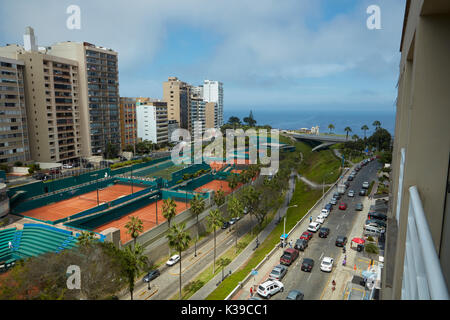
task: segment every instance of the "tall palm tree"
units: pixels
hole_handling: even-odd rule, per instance
[[[381,122],[377,120],[375,120],[372,125],[375,126],[376,130],[380,129],[381,125]]]
[[[163,200],[162,213],[163,217],[167,219],[168,223],[168,229],[170,229],[170,223],[172,219],[176,216],[176,205],[175,201],[171,198],[170,198]],[[169,247],[169,258],[171,254],[170,246]]]
[[[213,270],[213,274],[215,274],[215,270],[216,252],[216,229],[222,225],[224,220],[221,211],[217,209],[215,209],[210,211],[210,213],[207,217],[207,223],[209,227],[210,228],[214,230],[214,259]]]
[[[243,214],[244,210],[243,204],[242,203],[237,197],[233,196],[228,200],[228,204],[227,209],[230,214],[231,217],[240,219]],[[236,241],[235,243],[236,247],[236,252],[237,250],[237,244],[238,236],[237,221],[236,220],[235,225],[235,229]]]
[[[349,132],[352,132],[352,129],[349,127],[345,127],[344,131],[346,131],[346,140],[348,140],[348,136]]]
[[[214,201],[217,206],[217,207],[221,207],[224,204],[225,200],[225,195],[222,189],[218,190],[219,191],[214,192]]]
[[[236,188],[239,183],[239,176],[237,174],[231,173],[227,178],[228,183],[230,188],[233,190]]]
[[[360,137],[356,134],[352,135],[352,137],[353,140],[358,140],[359,138]]]
[[[77,239],[80,246],[88,246],[88,245],[92,244],[95,239],[95,235],[93,232],[83,231],[80,234]]]
[[[192,213],[196,216],[196,228],[197,234],[195,242],[195,251],[194,255],[197,256],[196,251],[196,246],[199,236],[199,231],[198,226],[199,220],[199,214],[203,212],[205,208],[205,204],[204,201],[199,194],[196,194],[190,202],[190,209]]]
[[[130,220],[126,223],[125,228],[127,229],[127,233],[130,234],[133,239],[134,243],[135,246],[136,244],[136,240],[139,235],[139,234],[143,232],[143,224],[142,220],[138,217],[134,216],[130,216],[129,219]]]
[[[333,124],[329,124],[328,127],[329,131],[330,129],[330,133],[331,135],[331,131],[335,129],[334,125]]]
[[[364,138],[366,141],[366,131],[370,129],[369,128],[367,125],[363,125],[361,128],[362,131],[363,129],[364,133]]]
[[[131,299],[133,301],[133,294],[136,276],[137,277],[141,271],[145,270],[148,266],[148,258],[143,253],[143,247],[138,244],[137,243],[134,247],[128,246],[122,251],[123,255],[124,270],[126,275],[128,279],[129,288]]]
[[[167,236],[169,247],[173,249],[178,252],[180,257],[179,266],[179,295],[180,301],[182,298],[182,284],[181,275],[182,271],[181,262],[182,262],[181,257],[182,252],[188,248],[191,238],[189,234],[185,229],[185,222],[180,224],[176,224],[171,227]]]

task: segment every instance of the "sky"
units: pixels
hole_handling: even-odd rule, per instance
[[[0,45],[16,43],[23,44],[23,34],[26,26],[33,26],[39,46],[47,46],[60,41],[85,41],[113,49],[119,53],[119,91],[121,96],[162,98],[162,83],[171,75],[197,86],[205,79],[222,81],[224,86],[224,108],[229,111],[246,109],[261,110],[379,110],[392,110],[396,100],[402,26],[406,0],[150,0],[2,0],[0,15]],[[79,5],[81,12],[81,28],[72,30],[66,28],[66,21],[70,15],[65,12],[70,5]],[[370,15],[365,11],[370,4],[380,6],[381,29],[368,30],[366,22]]]

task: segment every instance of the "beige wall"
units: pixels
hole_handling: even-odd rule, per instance
[[[216,103],[214,102],[207,102],[205,106],[205,129],[211,128],[215,128],[216,126],[216,120],[217,118],[215,109],[216,107]]]

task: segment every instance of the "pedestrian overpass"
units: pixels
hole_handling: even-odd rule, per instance
[[[337,143],[341,143],[351,141],[355,141],[355,139],[338,136],[326,135],[322,135],[302,134],[290,133],[289,135],[295,139],[299,141],[310,141],[319,142],[320,144],[313,148],[312,151],[314,151]]]

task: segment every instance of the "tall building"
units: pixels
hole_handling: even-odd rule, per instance
[[[117,151],[121,151],[121,146],[119,112],[119,93],[118,70],[118,54],[113,50],[85,42],[81,43],[71,42],[62,42],[54,44],[50,47],[48,53],[56,56],[74,60],[78,62],[80,82],[79,86],[81,113],[82,149],[84,156],[99,155],[104,155],[109,145],[113,146]]]
[[[205,108],[206,102],[202,99],[198,97],[191,96],[190,100],[189,117],[189,125],[188,129],[190,132],[192,138],[194,137],[194,133],[195,125],[197,125],[201,124],[201,133],[203,134],[205,130],[205,123],[206,125],[205,116]]]
[[[223,124],[223,86],[222,82],[208,80],[204,80],[203,89],[203,99],[207,102],[213,102],[217,103],[217,109],[218,125],[219,129]]]
[[[450,92],[449,88],[450,76],[450,2],[429,0],[407,0],[400,48],[401,56],[397,103],[396,122],[392,164],[390,201],[392,206],[389,213],[386,236],[385,265],[383,275],[382,299],[448,299],[448,288],[450,284],[450,128]]]
[[[152,101],[137,102],[136,106],[137,128],[137,136],[140,141],[144,141],[147,140],[157,144],[168,143],[168,119],[167,104],[166,102],[150,100]]]
[[[179,129],[179,123],[175,120],[168,120],[168,139],[170,143],[174,142],[178,142],[178,140],[174,139],[172,139],[172,134],[175,130]]]
[[[123,149],[130,145],[134,146],[138,142],[137,135],[137,128],[136,107],[137,102],[143,102],[150,101],[150,98],[145,98],[141,97],[137,98],[131,97],[120,97],[120,117],[121,139],[121,144]]]
[[[26,103],[24,89],[24,62],[20,60],[11,59],[0,56],[0,164],[6,164],[11,165],[18,161],[25,162],[30,160],[28,133],[26,110]]]
[[[167,103],[168,111],[168,120],[175,120],[180,124],[180,128],[189,129],[189,108],[190,92],[191,86],[188,84],[179,80],[177,77],[169,77],[167,82],[163,82],[163,101]]]
[[[45,48],[36,51],[37,47],[33,38],[34,34],[32,28],[28,27],[24,39],[31,45],[27,45],[28,51],[24,47],[17,45],[9,45],[0,48],[0,55],[7,56],[23,61],[25,69],[24,81],[27,121],[28,126],[30,155],[32,160],[40,162],[57,162],[68,163],[77,162],[81,155],[81,136],[80,105],[78,63],[76,61],[54,56],[48,54]]]

